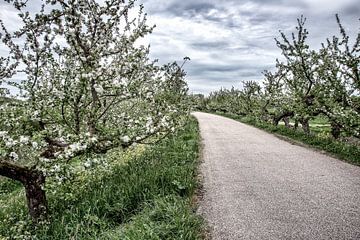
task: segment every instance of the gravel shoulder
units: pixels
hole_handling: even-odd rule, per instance
[[[199,212],[208,222],[212,239],[345,239],[360,239],[360,168],[338,160],[307,148],[291,144],[263,131],[230,119],[215,115],[204,113],[193,113],[199,122],[204,146],[203,151],[203,162],[200,169],[203,179],[204,194],[200,203]]]

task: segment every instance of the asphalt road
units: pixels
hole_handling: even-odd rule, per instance
[[[205,113],[194,113],[200,124],[201,135],[203,139],[203,162],[200,169],[203,176],[204,194],[200,203],[199,211],[209,224],[211,239],[263,239],[360,239],[360,168],[346,163],[306,148],[291,144],[265,132],[230,119]]]

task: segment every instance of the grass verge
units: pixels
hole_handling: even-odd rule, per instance
[[[188,124],[176,134],[137,154],[130,154],[127,160],[119,159],[120,164],[115,164],[110,171],[92,171],[91,174],[80,176],[75,180],[58,188],[56,192],[48,192],[48,198],[51,216],[48,222],[36,227],[30,224],[27,215],[23,189],[15,186],[6,186],[6,190],[15,189],[11,193],[4,191],[0,196],[0,239],[130,239],[138,240],[143,239],[189,239],[187,240],[202,239],[202,220],[195,214],[191,199],[197,187],[196,170],[198,165],[199,135],[196,119],[191,118]],[[125,158],[121,154],[118,158]]]
[[[268,123],[256,121],[256,120],[248,117],[244,117],[232,114],[228,114],[220,113],[216,112],[215,114],[233,119],[246,124],[262,129],[268,132],[280,135],[290,139],[307,145],[318,150],[324,151],[329,154],[340,159],[350,163],[356,165],[360,166],[360,148],[357,146],[339,141],[326,137],[320,137],[313,134],[308,135],[303,132],[299,130],[297,131],[280,125],[276,126]]]

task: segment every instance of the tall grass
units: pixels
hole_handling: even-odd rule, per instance
[[[63,186],[55,193],[49,192],[48,196],[51,215],[48,222],[36,227],[30,224],[28,220],[24,201],[23,190],[13,185],[14,191],[0,194],[0,203],[6,205],[0,209],[0,237],[12,239],[18,238],[23,239],[128,239],[201,239],[201,219],[195,215],[191,200],[192,195],[197,187],[196,176],[196,170],[198,162],[199,140],[197,121],[192,118],[183,130],[138,154],[133,154],[127,161],[119,160],[123,164],[115,164],[110,171],[94,171],[90,174],[81,177]],[[5,203],[11,201],[10,205]]]

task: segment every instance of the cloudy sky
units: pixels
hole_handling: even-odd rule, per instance
[[[189,56],[192,60],[186,65],[187,77],[191,93],[208,93],[221,87],[241,87],[240,82],[244,80],[262,80],[262,70],[273,68],[276,58],[280,58],[280,52],[275,43],[274,38],[279,36],[279,30],[289,33],[295,29],[297,18],[302,14],[307,17],[307,27],[310,33],[309,42],[313,48],[318,48],[326,38],[338,34],[338,30],[334,14],[339,13],[346,28],[353,36],[359,31],[360,23],[360,7],[359,0],[225,0],[141,0],[149,16],[149,21],[157,25],[155,31],[148,39],[151,45],[152,56],[159,59],[163,63],[175,60],[179,61],[185,56]]]
[[[175,61],[180,62],[186,56],[190,57],[191,61],[185,65],[185,69],[188,74],[187,78],[191,92],[205,94],[223,87],[229,87],[234,86],[240,88],[242,80],[254,80],[261,81],[263,69],[269,70],[273,69],[276,58],[281,58],[280,51],[276,46],[274,38],[279,36],[279,29],[288,34],[295,30],[297,18],[303,14],[307,19],[307,27],[310,33],[309,42],[313,48],[319,48],[321,43],[338,32],[335,14],[339,12],[344,26],[354,39],[360,27],[360,0],[180,0],[138,0],[138,4],[143,3],[148,14],[149,23],[158,25],[153,34],[147,37],[144,43],[150,44],[152,57],[158,59],[160,63]],[[0,0],[0,17],[8,22],[11,30],[16,29],[16,15],[4,1]],[[0,55],[4,53],[4,49],[0,48]],[[35,4],[35,0],[29,1]]]

